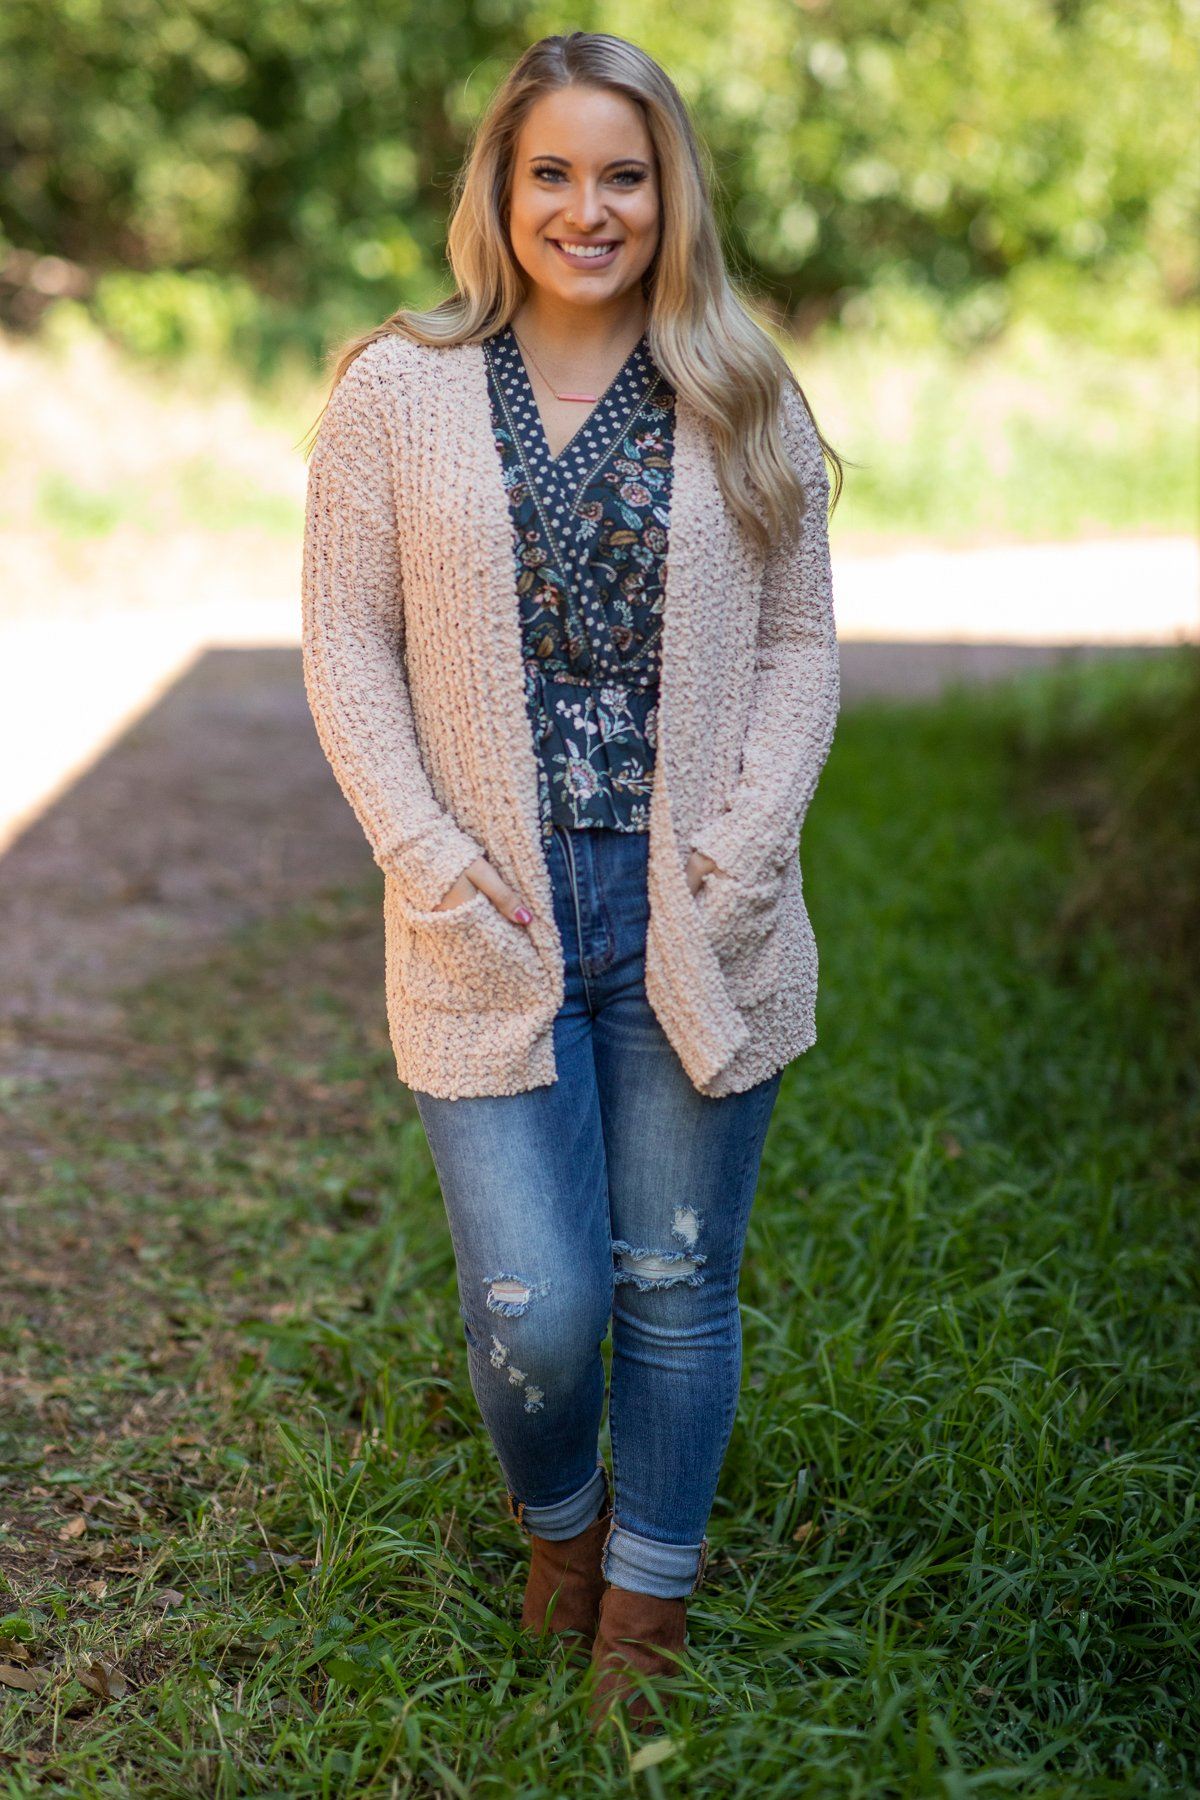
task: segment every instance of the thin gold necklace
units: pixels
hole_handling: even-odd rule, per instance
[[[599,400],[599,395],[575,392],[559,392],[547,376],[536,359],[510,323],[510,328],[519,346],[529,357],[556,399],[563,401],[573,401],[594,404]]]

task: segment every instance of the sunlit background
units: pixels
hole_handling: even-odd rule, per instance
[[[794,364],[825,433],[852,465],[833,523],[838,624],[846,643],[1161,644],[1197,635],[1197,268],[1194,239],[1196,48],[1171,0],[834,6],[821,0],[754,0],[752,7],[599,8],[594,24],[642,40],[679,80],[709,146],[731,262]],[[0,14],[0,373],[3,543],[0,553],[0,844],[11,838],[207,644],[295,644],[304,465],[297,443],[323,400],[322,359],[339,340],[405,304],[426,304],[445,294],[444,234],[450,184],[469,129],[497,76],[528,39],[562,23],[539,7],[440,7],[393,19],[360,5],[142,8],[98,0],[48,13],[20,0]],[[922,680],[910,657],[894,661],[895,679]]]

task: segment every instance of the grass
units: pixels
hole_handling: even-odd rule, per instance
[[[936,334],[923,342],[896,342],[876,331],[825,331],[795,364],[822,431],[852,463],[831,527],[846,546],[938,543],[944,546],[1193,532],[1196,513],[1200,400],[1193,341],[1182,320],[1153,349],[1130,346],[1122,351],[1023,318],[989,345],[966,352]]]
[[[1115,840],[1126,863],[1185,853],[1187,768],[1154,778],[1154,831],[1097,841],[1092,821],[1118,811],[1188,703],[1195,663],[1183,654],[1046,676],[921,707],[874,703],[845,715],[805,835],[806,889],[822,954],[819,1045],[788,1068],[770,1132],[743,1278],[744,1395],[711,1526],[712,1560],[689,1616],[696,1668],[674,1701],[670,1736],[640,1750],[592,1744],[571,1668],[523,1644],[516,1628],[525,1557],[468,1384],[449,1239],[424,1138],[385,1043],[378,887],[333,893],[229,943],[201,976],[133,995],[126,1057],[85,1097],[12,1087],[4,1189],[12,1298],[3,1332],[0,1661],[26,1685],[0,1688],[0,1795],[497,1795],[1127,1796],[1195,1791],[1200,1615],[1197,1575],[1196,1006],[1183,963],[1109,905],[1095,875]]]
[[[932,315],[884,314],[872,325],[826,327],[790,354],[823,432],[848,462],[845,494],[830,525],[842,549],[874,549],[899,542],[947,545],[1193,532],[1196,510],[1200,385],[1195,374],[1195,310],[1156,314],[1145,338],[1116,343],[1018,314],[1004,334],[971,350],[955,342],[945,322]],[[181,533],[242,540],[267,562],[293,543],[302,519],[305,464],[299,445],[325,399],[323,383],[301,382],[293,368],[269,385],[252,388],[231,364],[142,363],[102,335],[80,307],[70,302],[53,310],[39,339],[0,338],[0,390],[28,423],[20,443],[0,444],[0,522],[69,552],[76,540],[155,540]]]

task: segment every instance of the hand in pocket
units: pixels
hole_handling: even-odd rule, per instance
[[[698,892],[706,876],[718,867],[711,857],[701,851],[693,849],[689,855],[685,873],[693,896]]]
[[[459,905],[469,903],[479,891],[483,892],[494,906],[507,918],[520,925],[528,925],[532,916],[514,889],[503,881],[485,858],[476,858],[460,876],[437,904],[434,911],[448,911]]]

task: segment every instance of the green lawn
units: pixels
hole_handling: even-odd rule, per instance
[[[0,1794],[403,1795],[1151,1795],[1193,1792],[1200,1746],[1197,1311],[1195,936],[1184,919],[1195,816],[1180,812],[1191,658],[1184,654],[909,707],[879,703],[845,714],[804,836],[806,890],[821,950],[820,1044],[788,1068],[770,1133],[742,1288],[746,1340],[742,1407],[711,1526],[712,1562],[689,1615],[695,1663],[671,1736],[635,1756],[589,1739],[571,1665],[539,1659],[515,1630],[525,1557],[468,1384],[449,1240],[419,1120],[395,1077],[384,1028],[377,879],[239,937],[201,975],[137,995],[126,1069],[86,1098],[11,1091],[4,1212],[12,1303],[0,1345],[0,1665]]]

